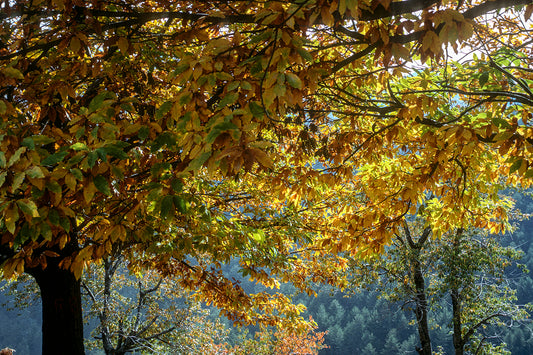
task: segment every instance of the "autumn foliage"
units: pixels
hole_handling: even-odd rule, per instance
[[[298,308],[285,295],[274,292],[246,293],[237,281],[225,279],[221,266],[235,260],[241,264],[243,277],[274,289],[287,281],[311,294],[310,282],[344,285],[339,273],[346,265],[342,252],[363,258],[382,251],[408,215],[419,214],[432,224],[434,235],[468,225],[500,233],[505,227],[506,211],[496,195],[504,184],[528,185],[533,172],[533,138],[529,123],[533,104],[531,60],[533,53],[526,24],[532,13],[531,0],[495,1],[386,0],[218,1],[102,1],[56,0],[3,2],[0,17],[0,260],[5,279],[26,271],[36,277],[44,296],[47,290],[68,290],[68,295],[51,294],[44,298],[79,300],[79,278],[86,266],[122,249],[133,271],[147,268],[177,276],[180,286],[197,292],[197,297],[220,308],[222,313],[239,324],[263,324],[306,329]],[[468,60],[454,61],[459,55],[475,50],[480,53]]]

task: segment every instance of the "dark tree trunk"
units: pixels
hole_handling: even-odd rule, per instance
[[[417,351],[420,355],[432,355],[431,341],[429,332],[428,317],[428,305],[425,293],[425,283],[420,263],[417,259],[413,262],[414,270],[414,281],[416,292],[415,298],[416,302],[415,314],[417,322],[417,325],[421,346]]]
[[[451,291],[452,306],[453,328],[453,342],[456,355],[464,355],[464,348],[465,342],[462,335],[462,329],[461,306],[460,298],[456,289]]]
[[[42,346],[42,355],[84,355],[83,334],[83,326],[80,283],[70,271],[64,270],[59,267],[57,262],[49,262],[47,267],[43,270],[39,268],[36,268],[26,271],[35,278],[41,292],[42,306],[42,337],[43,341]]]

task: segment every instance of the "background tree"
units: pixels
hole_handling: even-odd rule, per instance
[[[94,340],[86,339],[86,349],[103,349],[106,354],[123,354],[135,352],[162,353],[177,352],[190,354],[215,353],[215,345],[224,342],[229,330],[216,320],[209,317],[209,310],[196,301],[191,294],[186,293],[170,278],[163,278],[154,271],[148,271],[142,274],[133,275],[126,268],[126,262],[120,252],[115,251],[114,254],[104,259],[100,265],[91,265],[82,279],[84,301],[87,306],[85,317],[89,324],[98,324],[91,333]]]
[[[421,346],[417,348],[418,353],[431,354],[436,350],[431,345],[432,315],[444,308],[448,308],[450,315],[447,321],[452,331],[454,350],[456,354],[463,354],[467,349],[472,353],[505,353],[505,343],[497,344],[502,340],[496,328],[516,326],[528,317],[528,308],[516,304],[516,290],[512,286],[506,276],[506,270],[519,260],[522,254],[514,248],[501,246],[496,237],[484,235],[477,231],[469,231],[459,230],[448,233],[436,240],[430,226],[426,226],[419,220],[407,223],[402,233],[396,236],[396,241],[381,259],[373,260],[367,264],[354,266],[354,284],[367,287],[376,285],[381,291],[381,296],[390,301],[401,301],[405,309],[412,311],[417,327]]]

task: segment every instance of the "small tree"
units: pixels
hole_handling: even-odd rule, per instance
[[[147,271],[141,274],[135,274],[127,270],[124,255],[117,251],[112,257],[104,258],[101,265],[92,265],[87,271],[87,275],[83,278],[82,285],[86,302],[89,306],[86,311],[86,320],[97,320],[97,326],[92,332],[94,340],[85,339],[87,348],[102,348],[107,355],[120,355],[137,351],[164,353],[175,352],[194,354],[210,353],[209,349],[218,343],[223,342],[229,331],[220,322],[209,319],[209,310],[205,308],[188,293],[184,292],[172,277],[163,277],[154,271]]]
[[[489,348],[494,354],[505,346],[495,346],[487,340],[494,340],[498,333],[493,331],[498,327],[510,326],[528,317],[527,308],[516,305],[516,293],[505,274],[506,269],[521,257],[521,253],[514,248],[501,246],[496,237],[474,231],[466,231],[461,229],[445,234],[440,238],[435,237],[430,226],[424,225],[422,220],[405,222],[403,231],[397,234],[393,244],[385,255],[378,257],[367,264],[355,264],[353,281],[356,287],[373,287],[377,285],[381,292],[381,296],[393,302],[402,301],[406,309],[412,312],[417,326],[420,344],[416,351],[420,354],[430,354],[434,351],[430,336],[430,312],[433,308],[450,306],[452,315],[451,324],[455,354],[462,354],[467,349],[477,354],[486,353]],[[451,300],[450,305],[444,302],[449,296]]]

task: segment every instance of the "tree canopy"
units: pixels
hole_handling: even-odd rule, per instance
[[[336,270],[346,265],[339,252],[362,256],[380,252],[400,227],[404,214],[417,212],[432,223],[435,236],[466,224],[501,232],[506,218],[505,207],[492,204],[502,183],[529,185],[533,137],[529,125],[533,101],[532,84],[531,0],[496,1],[391,0],[211,1],[52,1],[3,1],[0,17],[0,222],[3,277],[26,271],[36,277],[45,300],[64,296],[46,294],[45,289],[71,290],[68,299],[79,299],[79,278],[85,266],[121,248],[131,261],[132,271],[146,266],[179,276],[180,284],[216,306],[237,323],[293,324],[301,310],[280,293],[245,294],[238,283],[223,277],[219,266],[234,261],[242,264],[242,275],[272,287],[289,280],[305,291],[309,280],[338,283]],[[471,58],[456,59],[475,51]]]

